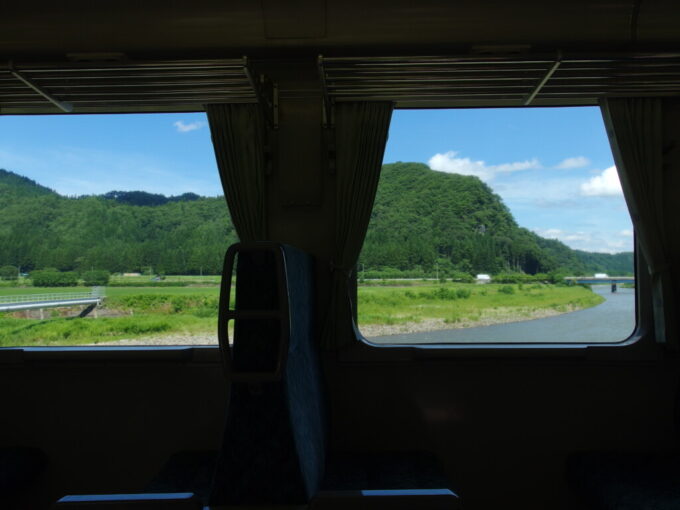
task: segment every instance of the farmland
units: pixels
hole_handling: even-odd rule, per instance
[[[73,318],[78,313],[73,309],[46,309],[44,321],[20,312],[0,314],[0,346],[17,346],[72,345],[106,343],[127,339],[143,344],[147,338],[177,337],[190,338],[196,336],[215,339],[219,293],[219,276],[196,276],[168,277],[160,282],[150,282],[149,277],[112,278],[112,286],[107,287],[105,305],[97,311],[97,317]],[[416,330],[468,327],[484,324],[524,320],[591,307],[600,303],[603,299],[585,287],[542,284],[516,285],[490,284],[482,285],[414,280],[410,281],[373,281],[360,285],[358,291],[358,321],[365,334],[388,334],[406,326]],[[0,287],[0,296],[69,292],[62,288],[15,287]]]

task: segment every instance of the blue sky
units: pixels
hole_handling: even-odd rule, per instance
[[[572,248],[609,252],[632,250],[632,227],[621,192],[599,108],[520,109],[399,110],[394,113],[384,162],[413,161],[427,163],[433,170],[478,176],[502,197],[520,225],[547,237],[560,239]],[[0,167],[26,176],[65,195],[98,194],[113,190],[141,190],[169,195],[191,192],[211,196],[222,194],[205,116],[199,113],[143,115],[0,116]]]

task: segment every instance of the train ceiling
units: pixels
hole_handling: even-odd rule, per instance
[[[400,107],[563,105],[595,104],[600,97],[618,95],[667,95],[680,93],[680,5],[674,0],[573,0],[560,2],[488,0],[389,0],[291,0],[171,1],[162,0],[101,2],[73,0],[62,2],[15,3],[4,6],[0,23],[0,113],[183,111],[201,110],[203,104],[218,102],[253,102],[262,99],[258,86],[261,69],[267,69],[267,62],[285,59],[304,61],[317,66],[317,77],[328,103],[356,100],[392,100]]]

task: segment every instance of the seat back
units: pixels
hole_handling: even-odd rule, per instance
[[[325,461],[326,428],[321,376],[314,332],[314,301],[313,261],[310,256],[290,246],[272,243],[241,243],[231,247],[226,254],[220,301],[219,340],[231,394],[222,445],[215,472],[209,504],[296,504],[308,502],[319,489]],[[229,343],[228,322],[234,322],[233,345]],[[230,306],[232,286],[236,290],[234,307]],[[236,280],[233,286],[230,277],[235,264]]]

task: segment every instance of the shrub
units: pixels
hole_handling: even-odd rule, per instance
[[[16,280],[18,277],[18,268],[10,265],[0,267],[0,279],[9,280]]]
[[[456,272],[458,271],[454,272],[450,275],[451,281],[455,282],[468,283],[472,283],[476,280],[473,276],[468,273],[462,272]]]
[[[103,286],[108,285],[110,277],[110,273],[105,270],[93,270],[89,271],[85,271],[82,275],[83,282],[85,286]]]
[[[466,299],[470,297],[472,292],[468,289],[462,288],[460,288],[456,290],[456,296],[460,299]]]
[[[498,292],[501,293],[510,295],[515,293],[515,290],[513,286],[509,285],[504,285],[498,289]]]
[[[54,270],[38,270],[31,273],[30,277],[34,287],[59,287],[76,286],[78,282],[76,273],[72,272],[61,272]]]
[[[438,287],[429,293],[428,299],[453,300],[457,299],[456,293],[453,289],[449,289],[444,287]]]
[[[495,283],[504,283],[508,284],[515,283],[525,283],[534,281],[534,276],[522,273],[499,273],[492,278]]]
[[[113,281],[108,284],[108,286],[113,287],[185,287],[189,286],[189,282],[185,281],[164,281],[160,282],[156,281],[146,281],[142,282],[126,281]]]

